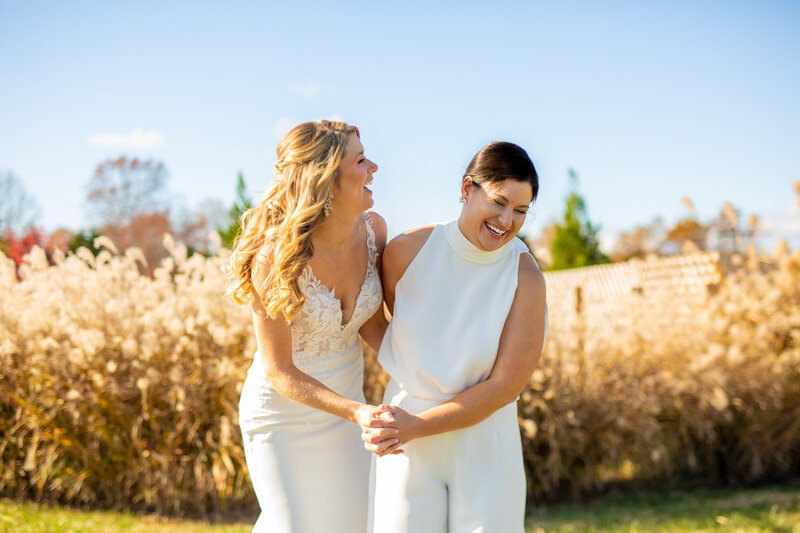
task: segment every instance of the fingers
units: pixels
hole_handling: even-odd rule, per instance
[[[373,410],[373,416],[387,423],[392,424],[397,422],[394,412],[396,408],[394,406],[385,404],[381,404]]]
[[[399,454],[405,452],[400,448],[401,444],[400,440],[394,439],[398,441],[397,442],[385,448],[382,452],[378,453],[380,457],[391,454]]]
[[[372,444],[377,444],[394,436],[400,431],[395,428],[367,428],[362,431],[361,437],[364,442]]]
[[[361,426],[363,427],[376,428],[380,428],[387,427],[385,421],[379,418],[374,418],[374,417],[369,420],[369,421],[366,426]]]
[[[369,442],[365,442],[364,446],[367,450],[376,454],[380,456],[384,455],[398,449],[400,443],[399,439],[395,438],[390,438],[379,443],[375,444]]]

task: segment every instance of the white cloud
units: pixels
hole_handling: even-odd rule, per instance
[[[137,128],[127,134],[102,133],[94,135],[89,138],[89,145],[117,148],[147,148],[164,145],[165,138],[162,133],[153,131],[147,132],[140,128]]]
[[[292,82],[289,86],[289,90],[293,93],[308,98],[312,97],[318,93],[321,89],[319,85],[311,83],[304,84],[296,82]]]

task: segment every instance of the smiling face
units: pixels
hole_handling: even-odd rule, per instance
[[[470,176],[466,176],[462,182],[461,192],[466,201],[458,221],[459,228],[472,244],[484,251],[493,251],[503,246],[517,235],[526,219],[527,212],[533,199],[533,191],[530,183],[513,179],[487,182],[481,185],[475,184]]]
[[[372,207],[374,203],[371,190],[367,186],[373,181],[373,174],[377,171],[378,167],[375,163],[365,158],[363,145],[357,135],[350,134],[339,168],[339,172],[333,187],[332,212],[341,211],[360,213]]]

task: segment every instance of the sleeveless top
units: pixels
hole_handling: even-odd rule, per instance
[[[481,251],[465,237],[454,220],[434,227],[428,239],[396,285],[393,315],[379,352],[378,361],[403,390],[410,396],[439,403],[447,400],[488,377],[496,359],[501,333],[515,296],[518,280],[519,257],[521,253],[528,253],[527,247],[516,237],[495,251]]]

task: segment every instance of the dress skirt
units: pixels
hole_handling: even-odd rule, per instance
[[[245,455],[250,475],[262,511],[252,531],[275,533],[349,533],[365,531],[368,500],[368,485],[371,454],[364,449],[358,426],[341,418],[284,397],[271,386],[266,378],[257,353],[243,386],[239,408]],[[298,367],[344,397],[363,402],[363,360],[360,344],[346,350],[311,361],[296,361]]]

